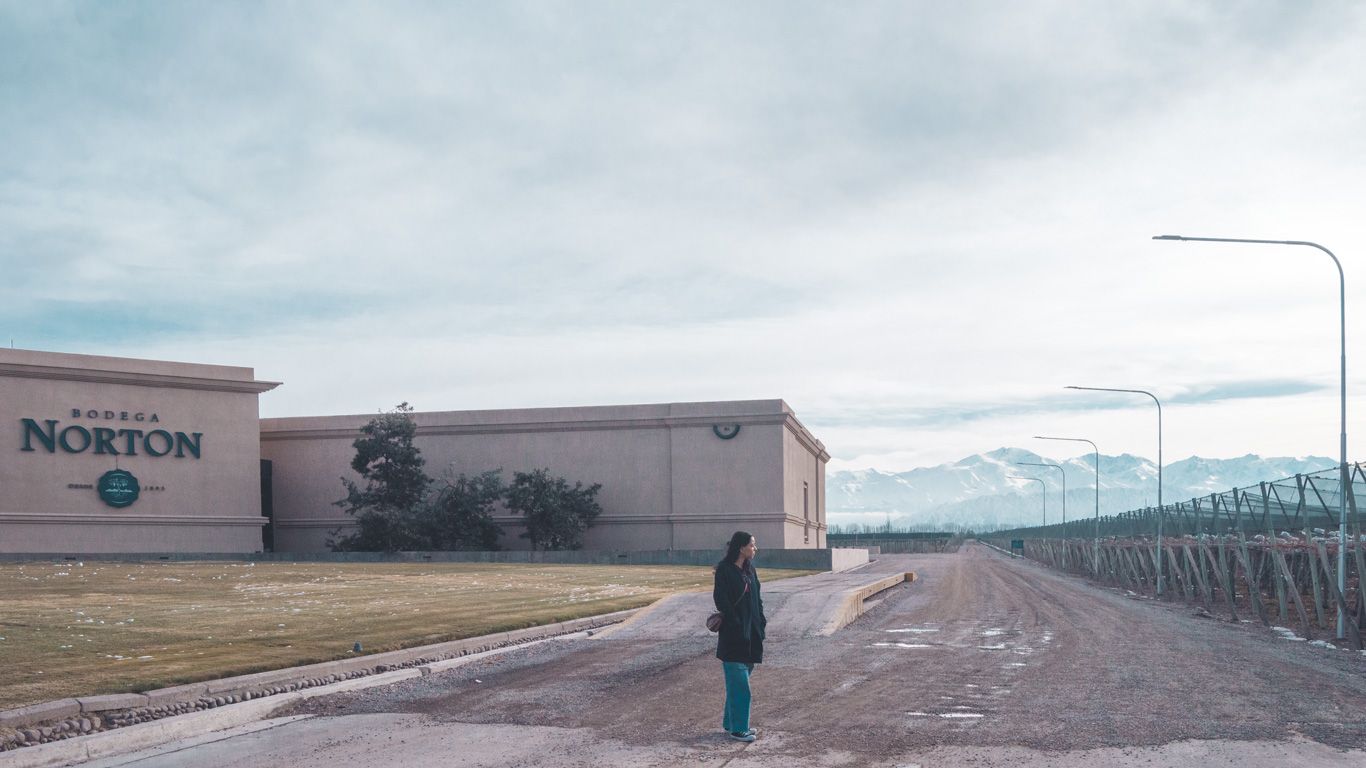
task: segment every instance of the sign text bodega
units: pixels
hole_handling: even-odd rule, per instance
[[[147,421],[154,422],[160,422],[158,414],[153,413],[105,410],[93,409],[85,410],[78,408],[73,408],[70,416],[74,419],[82,418],[127,421],[131,420],[139,422]]]
[[[82,453],[92,449],[94,454],[125,455],[139,455],[139,450],[147,456],[160,457],[172,454],[177,458],[190,457],[198,460],[201,456],[202,433],[173,432],[163,429],[150,430],[103,427],[86,428],[80,425],[70,425],[59,429],[58,419],[46,419],[41,422],[25,417],[21,421],[23,428],[23,451],[30,452],[41,449],[54,454],[58,448],[67,453]],[[142,421],[147,417],[139,412],[132,420]],[[151,421],[160,421],[153,413]],[[106,417],[113,419],[117,414]]]

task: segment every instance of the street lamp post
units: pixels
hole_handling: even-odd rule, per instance
[[[1046,483],[1040,478],[1028,476],[1015,475],[1007,476],[1013,479],[1021,479],[1041,482],[1041,496],[1042,502],[1043,526],[1047,527],[1046,504]]]
[[[1096,576],[1099,577],[1099,463],[1099,453],[1097,445],[1088,439],[1082,438],[1040,436],[1035,435],[1034,439],[1077,442],[1084,442],[1090,444],[1094,450],[1095,460],[1095,529],[1093,551],[1093,570]]]
[[[1349,484],[1347,457],[1346,412],[1346,354],[1345,331],[1345,278],[1340,260],[1328,248],[1309,241],[1247,239],[1235,238],[1189,237],[1178,235],[1153,236],[1155,240],[1303,246],[1318,249],[1332,258],[1339,274],[1340,316],[1340,463],[1338,586],[1339,594],[1345,594],[1346,553],[1347,543],[1346,500]],[[1347,620],[1343,606],[1339,604],[1337,623],[1337,639],[1344,639]]]
[[[1048,463],[1022,462],[1015,462],[1015,464],[1025,466],[1051,467],[1057,469],[1061,473],[1062,481],[1062,523],[1065,527],[1066,521],[1066,487],[1065,470],[1061,465]]]
[[[1157,457],[1158,479],[1158,489],[1157,493],[1158,507],[1157,523],[1156,592],[1158,597],[1162,597],[1164,584],[1162,565],[1163,550],[1162,539],[1163,511],[1163,495],[1162,472],[1163,463],[1162,448],[1162,410],[1160,401],[1154,394],[1146,390],[1134,389],[1091,387],[1068,385],[1066,389],[1094,391],[1141,394],[1146,395],[1152,399],[1157,406],[1158,422],[1158,452]]]

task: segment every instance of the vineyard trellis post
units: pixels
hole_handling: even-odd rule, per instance
[[[1345,502],[1348,508],[1352,551],[1343,558],[1332,557],[1339,537],[1323,531],[1339,521],[1340,501],[1332,496],[1339,470],[1335,467],[1265,481],[1156,508],[1149,506],[1104,516],[1094,533],[1084,519],[1071,521],[1065,526],[1037,526],[1009,531],[1014,538],[1033,539],[1025,547],[1043,563],[1084,573],[1104,583],[1155,594],[1157,555],[1160,548],[1167,600],[1177,596],[1211,611],[1222,601],[1232,621],[1253,611],[1264,624],[1291,622],[1306,638],[1328,637],[1338,613],[1346,616],[1341,646],[1361,649],[1366,631],[1366,549],[1356,494],[1357,487],[1366,487],[1366,462],[1351,466]],[[1176,532],[1158,544],[1151,539],[1155,515],[1171,516],[1164,528]],[[1346,563],[1347,589],[1341,589],[1339,579],[1338,562]],[[1249,608],[1238,605],[1245,587]],[[1108,538],[1097,546],[1100,535]]]

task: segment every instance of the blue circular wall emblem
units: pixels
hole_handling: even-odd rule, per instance
[[[137,478],[126,470],[116,469],[105,473],[100,477],[96,487],[99,496],[107,505],[118,508],[128,507],[134,503],[139,497],[140,490]]]

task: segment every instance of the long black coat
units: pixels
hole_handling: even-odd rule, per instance
[[[743,571],[731,562],[719,564],[715,572],[713,598],[716,609],[724,615],[718,635],[716,656],[722,661],[755,664],[762,662],[766,620],[761,599],[759,578],[752,566]]]

